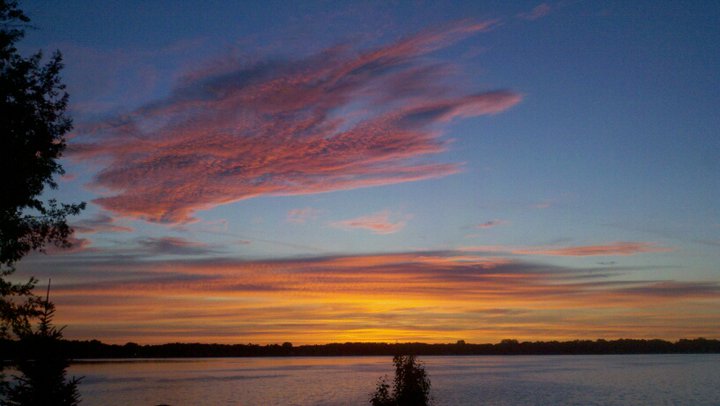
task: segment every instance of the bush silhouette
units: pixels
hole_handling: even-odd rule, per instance
[[[411,355],[398,355],[393,358],[393,363],[395,367],[395,377],[393,383],[392,393],[390,393],[390,385],[385,377],[380,378],[376,390],[372,395],[369,402],[373,406],[427,406],[431,404],[430,390],[431,384],[423,365],[417,362],[415,356]]]
[[[61,348],[62,329],[54,326],[52,320],[55,312],[54,305],[49,300],[49,285],[48,293],[43,304],[43,308],[37,329],[29,329],[20,333],[20,353],[16,363],[16,368],[22,375],[14,376],[15,384],[6,389],[6,399],[0,399],[0,406],[77,406],[80,401],[80,397],[77,385],[81,379],[75,378],[67,379],[66,370],[69,365],[69,360],[65,357]]]

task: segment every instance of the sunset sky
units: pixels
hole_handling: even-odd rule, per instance
[[[716,1],[437,1],[393,2],[85,1],[23,1],[34,26],[20,45],[23,52],[61,50],[75,127],[69,137],[59,189],[46,194],[66,202],[88,201],[88,209],[73,219],[75,248],[32,255],[18,264],[17,280],[35,275],[44,287],[52,277],[52,294],[66,338],[124,342],[320,343],[353,341],[496,342],[505,338],[528,340],[619,338],[720,338],[720,4]]]

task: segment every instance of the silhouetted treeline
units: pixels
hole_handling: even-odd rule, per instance
[[[505,340],[496,344],[473,344],[460,341],[453,344],[401,343],[338,343],[319,345],[308,345],[294,346],[290,343],[265,345],[247,344],[220,344],[176,343],[157,345],[139,345],[131,342],[124,345],[106,344],[96,340],[86,341],[61,341],[62,350],[72,359],[124,358],[173,358],[196,357],[261,357],[284,356],[366,356],[377,355],[392,356],[397,354],[432,355],[572,355],[595,354],[659,354],[690,353],[720,353],[720,340],[698,338],[696,339],[682,339],[676,342],[671,342],[657,339],[651,340],[628,339],[608,340],[580,340],[561,342],[556,341],[540,342],[520,342],[516,340]],[[0,343],[0,354],[17,354],[21,349],[17,342],[3,339]]]

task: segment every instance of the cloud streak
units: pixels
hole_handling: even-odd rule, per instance
[[[153,256],[158,255],[199,255],[216,254],[220,252],[207,244],[188,240],[183,238],[173,237],[162,237],[158,238],[148,237],[137,240],[137,244],[141,247],[142,250]]]
[[[501,246],[484,246],[464,247],[465,250],[480,252],[491,252],[518,255],[527,255],[546,256],[569,257],[613,256],[629,256],[646,253],[671,252],[672,248],[660,246],[651,242],[614,242],[606,244],[559,247],[523,247]]]
[[[392,221],[390,218],[390,212],[386,210],[376,213],[351,219],[343,220],[331,223],[330,225],[337,228],[348,229],[362,229],[369,230],[376,234],[390,234],[398,232],[406,226],[406,221],[402,220]]]
[[[319,210],[311,207],[302,208],[292,209],[288,211],[287,218],[288,223],[304,224],[306,221],[316,219],[320,212]]]
[[[509,221],[501,220],[490,220],[483,223],[475,225],[475,228],[480,229],[487,229],[503,225],[507,225]]]
[[[616,242],[611,244],[603,245],[573,246],[569,247],[555,248],[518,249],[511,251],[516,254],[529,255],[558,256],[578,257],[589,256],[629,256],[643,253],[664,252],[672,251],[666,247],[660,247],[653,243],[641,242]]]
[[[103,213],[101,213],[92,218],[81,220],[72,225],[73,230],[77,233],[90,234],[105,232],[131,232],[134,230],[130,227],[124,226],[116,224],[116,220],[108,215]]]
[[[552,9],[551,6],[546,3],[541,3],[528,12],[523,12],[518,14],[517,17],[521,19],[528,20],[536,20],[546,16],[550,13]]]
[[[446,149],[447,141],[441,138],[443,125],[451,120],[500,113],[522,100],[519,94],[505,90],[463,94],[447,80],[448,66],[428,61],[428,54],[475,33],[492,28],[493,22],[463,22],[438,30],[430,30],[372,50],[356,51],[346,46],[330,48],[316,55],[294,60],[271,60],[253,63],[232,60],[186,75],[167,98],[147,105],[129,114],[82,127],[71,154],[77,158],[96,159],[104,165],[92,184],[111,193],[94,201],[104,209],[154,222],[179,223],[192,221],[195,211],[257,196],[310,194],[443,177],[460,171],[459,164],[437,162],[432,158]]]
[[[93,276],[54,284],[54,294],[62,314],[62,322],[74,327],[67,332],[82,337],[85,329],[114,342],[131,339],[142,342],[165,342],[177,339],[177,331],[194,326],[182,336],[192,340],[230,342],[273,342],[283,336],[302,343],[336,341],[395,340],[449,341],[460,338],[476,341],[496,341],[507,336],[532,339],[618,338],[623,336],[656,337],[658,331],[666,332],[665,338],[705,335],[720,321],[720,286],[717,282],[639,279],[632,269],[572,268],[457,251],[401,252],[397,253],[256,260],[224,259],[180,259],[149,263],[126,263],[124,273],[117,269],[100,282],[96,274],[110,271],[96,263],[79,262],[79,270]]]

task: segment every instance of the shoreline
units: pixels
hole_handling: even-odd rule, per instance
[[[461,341],[451,344],[405,343],[334,343],[318,345],[301,345],[295,346],[290,343],[261,345],[255,344],[222,344],[174,343],[151,345],[142,345],[134,343],[127,343],[123,345],[103,343],[97,340],[86,341],[66,340],[61,341],[58,348],[68,358],[76,360],[91,359],[157,359],[277,357],[389,356],[407,354],[422,356],[562,355],[684,354],[699,354],[720,353],[720,340],[714,339],[696,338],[694,339],[681,339],[675,342],[660,340],[641,340],[637,339],[553,341],[522,342],[515,340],[504,340],[496,344],[474,344]],[[0,353],[9,354],[18,354],[24,351],[21,342],[0,339]]]

